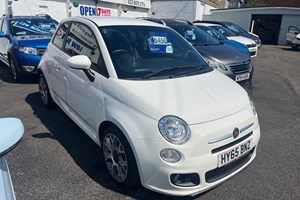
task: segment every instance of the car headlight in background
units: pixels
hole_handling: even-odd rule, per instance
[[[185,122],[181,119],[175,116],[166,116],[164,117],[163,117],[159,120],[158,125],[159,130],[163,137],[168,141],[174,144],[183,144],[187,142],[190,138],[191,134],[191,132],[186,122]]]
[[[221,63],[212,59],[205,58],[206,61],[211,68],[220,69],[224,71],[228,71],[229,70],[225,67],[226,66]]]
[[[30,47],[19,47],[18,49],[19,51],[27,54],[31,54],[38,55],[38,52],[36,48]]]

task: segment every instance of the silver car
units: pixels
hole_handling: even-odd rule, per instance
[[[0,121],[0,200],[16,200],[13,187],[9,171],[5,157],[5,153],[6,154],[14,148],[20,141],[22,137],[24,132],[24,128],[22,123],[20,119],[14,118],[1,118]]]

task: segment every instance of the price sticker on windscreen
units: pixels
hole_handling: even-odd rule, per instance
[[[149,47],[149,50],[153,53],[173,53],[173,46],[168,37],[167,33],[156,32],[154,33],[150,33],[150,37],[149,37],[147,42]]]

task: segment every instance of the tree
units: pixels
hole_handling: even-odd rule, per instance
[[[254,7],[267,6],[266,2],[263,0],[247,0],[243,1],[246,2],[241,6],[244,7]]]

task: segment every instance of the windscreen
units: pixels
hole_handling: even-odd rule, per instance
[[[229,23],[227,23],[223,25],[227,26],[225,27],[227,28],[233,32],[236,33],[247,33],[247,31],[246,31],[242,28],[239,26],[235,24]]]
[[[226,37],[232,37],[237,35],[235,34],[228,29],[222,26],[211,26],[211,28],[212,28],[219,32]]]
[[[51,19],[19,19],[15,20],[11,20],[10,23],[11,28],[12,32],[12,35],[16,36],[31,35],[52,35],[54,32],[56,28],[57,24],[57,22]]]
[[[174,31],[168,28],[163,27],[143,26],[108,26],[99,28],[105,42],[119,79],[156,79],[171,78],[183,76],[189,76],[207,72],[211,70],[199,54],[190,44]]]
[[[182,24],[178,25],[170,25],[170,27],[177,31],[180,34],[193,45],[216,45],[220,44],[219,41],[214,38],[208,34],[197,27],[192,25],[186,24]]]
[[[226,40],[226,37],[219,32],[215,30],[214,29],[207,26],[198,26],[197,24],[197,28],[198,27],[210,35],[219,40]]]

